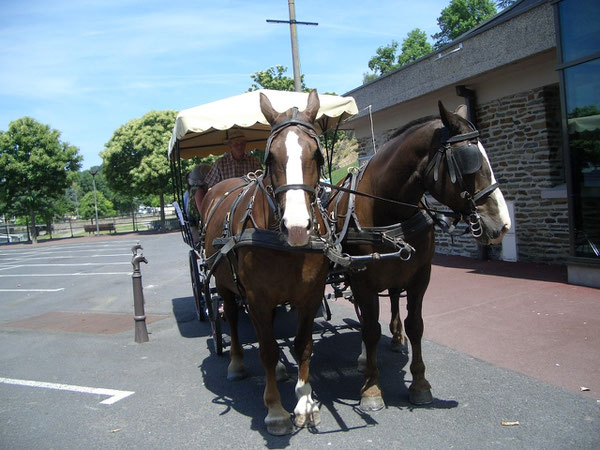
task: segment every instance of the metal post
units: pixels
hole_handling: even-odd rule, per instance
[[[142,282],[142,277],[140,269],[140,263],[143,262],[147,264],[148,262],[142,253],[138,254],[137,250],[143,250],[141,245],[138,243],[132,247],[133,258],[132,263],[134,269],[132,276],[134,303],[135,338],[135,343],[143,343],[149,341],[148,333],[146,325],[146,317],[144,307],[144,302]]]
[[[95,182],[95,177],[97,173],[97,170],[93,169],[89,171],[91,172],[90,173],[93,177],[93,181],[94,201],[95,209],[96,229],[96,236],[100,235],[99,234],[98,214],[97,203],[96,187]]]

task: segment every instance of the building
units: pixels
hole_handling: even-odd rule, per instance
[[[398,128],[416,118],[437,113],[437,101],[441,100],[449,110],[466,103],[471,117],[479,130],[501,188],[513,214],[513,229],[501,245],[489,246],[484,253],[469,236],[452,241],[440,232],[437,236],[437,252],[489,258],[568,265],[569,282],[600,287],[600,5],[597,0],[521,0],[436,52],[347,93],[356,99],[360,112],[346,126],[354,130],[359,141],[361,156],[369,156],[380,145]]]

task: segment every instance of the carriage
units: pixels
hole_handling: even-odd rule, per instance
[[[185,211],[177,207],[184,241],[190,245],[190,270],[198,317],[211,323],[216,354],[223,353],[221,319],[224,314],[230,327],[230,360],[227,377],[232,380],[244,377],[243,353],[237,334],[237,314],[243,297],[259,340],[259,352],[266,374],[264,401],[269,411],[264,421],[270,434],[288,434],[294,429],[289,414],[282,406],[276,383],[279,351],[272,332],[274,309],[286,298],[298,311],[298,326],[294,348],[298,362],[297,405],[294,411],[296,427],[318,425],[320,417],[309,381],[309,361],[312,350],[312,325],[327,284],[333,284],[335,295],[343,295],[339,284],[349,285],[361,326],[363,349],[362,357],[365,378],[359,407],[365,411],[375,411],[385,407],[379,386],[376,350],[382,332],[379,323],[379,293],[387,289],[392,307],[392,344],[404,341],[398,305],[401,291],[405,291],[408,311],[404,326],[412,348],[410,402],[419,405],[433,402],[421,353],[421,341],[423,333],[422,303],[429,281],[435,244],[434,223],[443,225],[437,211],[425,205],[425,192],[450,209],[456,223],[462,219],[474,238],[482,244],[498,243],[511,226],[507,208],[476,128],[467,119],[464,105],[450,112],[439,102],[440,116],[423,117],[405,126],[392,136],[369,162],[332,189],[333,193],[322,203],[320,191],[324,159],[319,135],[358,111],[352,98],[268,91],[259,91],[180,112],[169,149],[178,206],[182,198],[182,159],[223,152],[228,130],[235,125],[243,129],[250,146],[265,152],[265,173],[221,182],[209,190],[201,206],[205,222],[199,243],[193,240]],[[327,149],[327,159],[330,164],[332,147]]]
[[[178,115],[169,145],[168,153],[174,189],[174,204],[184,242],[190,247],[188,258],[191,283],[198,321],[209,321],[212,329],[214,351],[221,356],[223,349],[228,343],[222,332],[223,306],[215,287],[213,277],[209,275],[202,239],[195,240],[190,218],[183,205],[183,197],[186,189],[185,182],[186,161],[213,155],[222,155],[228,148],[226,142],[230,132],[233,128],[242,130],[247,140],[247,149],[262,153],[266,148],[271,131],[271,127],[260,110],[259,97],[261,93],[267,95],[277,110],[282,111],[306,103],[308,94],[302,93],[261,89],[181,111]],[[336,133],[339,127],[345,120],[358,112],[354,98],[331,95],[319,95],[320,105],[315,126],[320,135],[330,130],[329,136],[324,138],[328,172],[322,175],[330,178],[331,162]],[[329,283],[336,287],[334,295],[342,296],[339,275],[333,273]]]

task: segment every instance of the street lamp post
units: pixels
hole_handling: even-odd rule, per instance
[[[99,234],[98,214],[97,201],[96,186],[95,181],[95,177],[98,171],[97,169],[91,169],[90,172],[93,178],[94,201],[95,212],[96,228],[96,236],[100,235]]]

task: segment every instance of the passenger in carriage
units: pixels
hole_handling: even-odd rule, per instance
[[[214,163],[210,171],[206,177],[206,182],[209,189],[219,182],[226,179],[236,177],[241,177],[249,173],[263,169],[257,158],[252,155],[246,153],[246,145],[247,141],[245,136],[239,128],[234,128],[228,132],[227,143],[229,147],[229,152],[225,154]]]
[[[192,232],[192,237],[195,243],[199,241],[199,236],[198,227],[200,219],[199,208],[203,198],[208,189],[206,182],[207,175],[211,169],[211,165],[202,163],[196,166],[187,176],[187,184],[188,188],[184,196],[184,206],[190,225]]]

